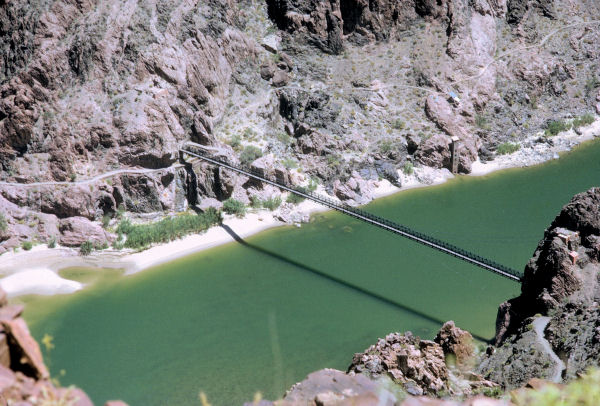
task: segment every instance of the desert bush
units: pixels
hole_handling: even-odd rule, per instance
[[[280,196],[275,196],[277,197],[272,197],[266,200],[262,201],[262,207],[272,211],[277,209],[281,204],[282,200]]]
[[[592,124],[595,120],[595,119],[594,115],[588,113],[574,119],[572,124],[573,128],[577,128],[588,125]]]
[[[414,167],[412,163],[407,161],[404,165],[403,168],[403,170],[404,174],[409,175],[413,173],[414,171]]]
[[[49,239],[47,244],[48,248],[52,248],[51,249],[56,247],[56,236],[55,238],[54,236]]]
[[[571,127],[571,125],[564,121],[550,121],[547,125],[547,127],[545,131],[545,135],[548,136],[554,136],[560,133],[561,132],[569,130]]]
[[[31,250],[33,246],[33,243],[30,241],[23,241],[21,245],[22,248],[27,251]]]
[[[519,150],[520,149],[520,145],[515,143],[506,142],[499,145],[498,146],[496,151],[498,155],[502,155],[511,154]]]
[[[248,166],[254,161],[262,156],[262,151],[260,148],[253,146],[246,146],[242,152],[240,156],[240,161],[244,166]]]
[[[7,231],[8,225],[7,221],[4,214],[0,212],[0,232],[3,232]]]
[[[223,211],[228,214],[234,214],[239,217],[242,217],[246,212],[246,207],[244,203],[240,201],[233,198],[230,198],[223,202]]]
[[[79,251],[80,255],[85,256],[89,255],[93,251],[94,247],[93,243],[89,240],[82,243]]]

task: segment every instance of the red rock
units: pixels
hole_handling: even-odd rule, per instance
[[[60,240],[60,244],[66,246],[78,246],[87,241],[91,241],[96,244],[100,245],[106,242],[111,242],[114,240],[114,236],[104,230],[101,226],[82,217],[71,217],[60,221],[60,229],[61,233]]]
[[[2,333],[0,333],[0,366],[3,366],[7,368],[10,368],[10,349],[8,344],[8,340],[6,334]]]
[[[106,402],[104,406],[128,406],[128,404],[122,401],[118,400],[114,401],[110,401]]]
[[[7,305],[8,304],[8,300],[6,292],[0,287],[0,307],[3,307]]]
[[[12,346],[17,346],[11,351],[20,356],[20,360],[13,360],[12,365],[20,364],[18,368],[26,374],[30,374],[37,379],[44,379],[49,377],[49,373],[44,363],[39,346],[31,335],[25,322],[21,317],[11,321],[0,321],[9,337]]]
[[[20,316],[24,310],[24,306],[22,305],[11,305],[9,306],[1,307],[0,310],[0,321],[6,320],[7,321],[12,320]]]
[[[442,327],[436,336],[434,341],[441,345],[445,355],[451,354],[456,357],[456,361],[459,366],[467,366],[472,360],[474,353],[473,337],[469,332],[456,327],[453,321],[447,321]]]
[[[12,386],[16,383],[16,377],[13,371],[9,369],[9,368],[2,365],[0,365],[0,393],[2,393],[8,388]]]

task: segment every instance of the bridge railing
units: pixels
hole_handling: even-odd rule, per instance
[[[396,234],[400,234],[410,239],[466,261],[478,266],[514,280],[520,281],[522,276],[520,272],[448,243],[387,219],[372,214],[363,210],[350,206],[345,203],[300,187],[278,183],[275,179],[267,179],[263,173],[247,167],[241,167],[203,154],[182,149],[181,151],[212,163],[250,176],[305,198],[315,201],[333,209],[378,226]]]

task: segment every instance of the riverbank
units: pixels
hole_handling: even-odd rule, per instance
[[[45,246],[36,246],[31,251],[11,252],[0,256],[0,275],[7,275],[0,283],[11,297],[30,293],[47,294],[69,293],[81,289],[83,285],[74,285],[72,281],[62,278],[57,274],[59,270],[72,267],[82,267],[124,269],[126,274],[132,274],[207,249],[234,241],[237,236],[244,238],[270,228],[289,224],[276,219],[277,212],[262,210],[250,213],[241,219],[233,216],[226,216],[223,223],[226,227],[214,227],[202,234],[189,236],[166,244],[158,245],[141,252],[126,250],[118,251],[111,249],[96,251],[87,257],[80,256],[77,250],[61,247],[50,249]],[[493,161],[485,163],[478,162],[474,164],[472,175],[477,176],[512,167],[526,167],[557,158],[559,152],[567,151],[576,145],[600,135],[600,120],[577,133],[571,130],[552,138],[552,145],[546,142],[536,142],[538,136],[524,142],[522,148],[514,154],[499,156]],[[401,174],[402,188],[395,187],[385,180],[378,182],[374,194],[375,199],[409,189],[440,184],[453,177],[447,169],[417,168],[412,175]],[[295,207],[294,211],[306,218],[313,213],[329,210],[311,201],[304,201]],[[15,278],[15,274],[22,274],[21,278]]]

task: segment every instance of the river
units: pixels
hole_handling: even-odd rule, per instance
[[[113,271],[102,275],[89,289],[67,296],[25,298],[28,305],[25,315],[37,340],[48,334],[54,338],[55,349],[44,352],[52,372],[63,383],[81,386],[98,404],[119,397],[134,406],[163,405],[199,405],[198,392],[205,391],[212,406],[238,406],[259,391],[267,398],[280,397],[286,388],[305,377],[308,372],[327,367],[345,369],[355,354],[391,331],[408,331],[430,340],[445,320],[452,320],[481,339],[492,339],[497,305],[519,292],[518,284],[382,230],[332,212],[314,215],[310,224],[272,229],[245,240],[215,248],[124,278]],[[365,209],[522,271],[549,223],[574,194],[600,184],[600,142],[590,142],[553,161],[535,167],[506,170],[482,177],[460,176],[440,186],[409,190],[372,202]],[[65,275],[77,278],[99,278],[96,270],[66,270]]]

